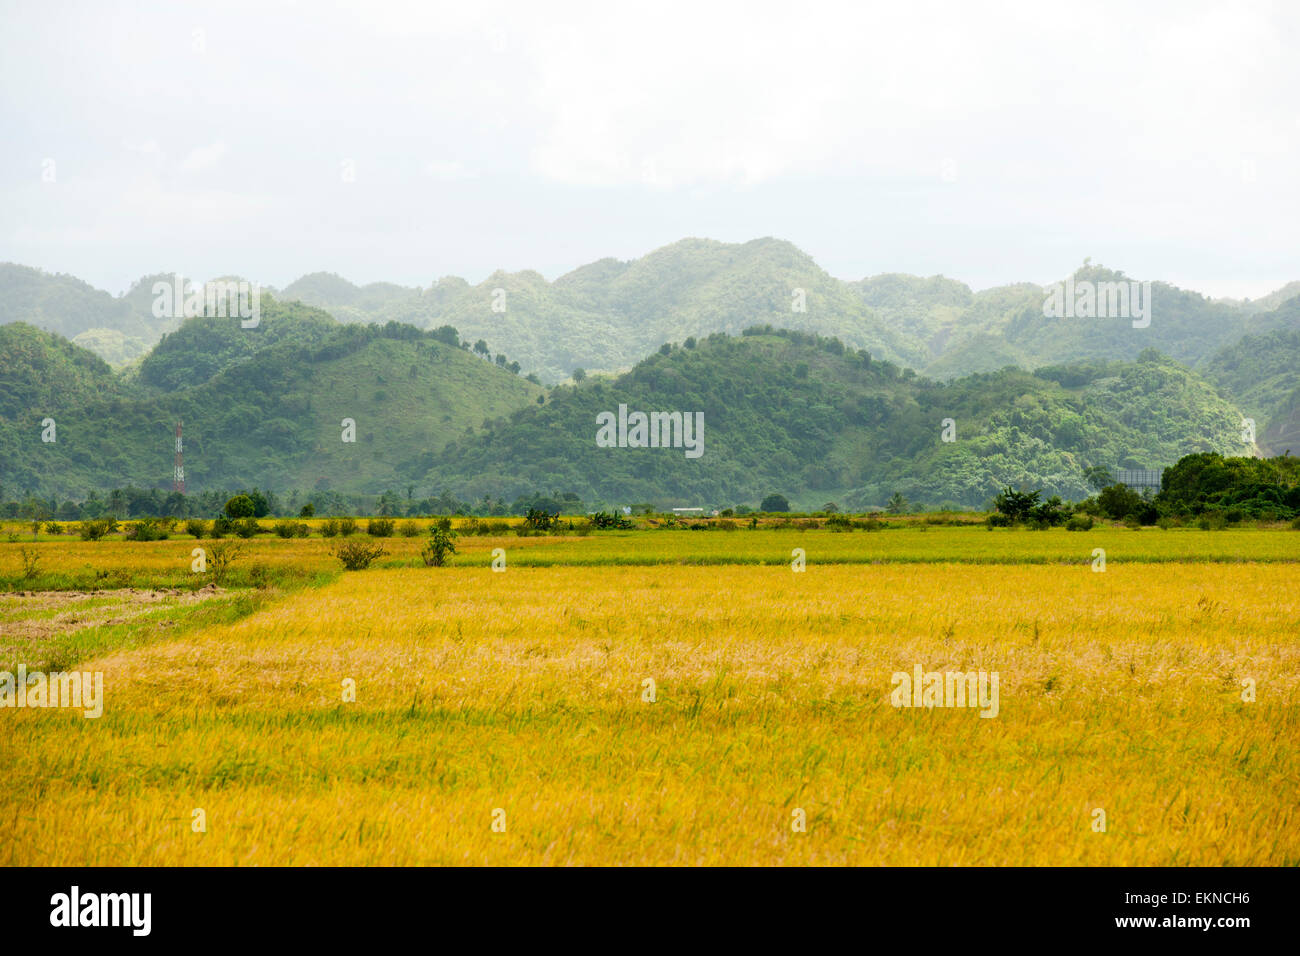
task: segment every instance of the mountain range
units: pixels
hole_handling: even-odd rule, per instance
[[[122,485],[171,486],[171,429],[183,419],[189,487],[377,491],[403,486],[452,491],[466,500],[572,490],[589,502],[743,502],[776,490],[813,507],[830,498],[854,507],[878,504],[897,490],[921,502],[980,504],[1005,484],[1025,484],[1076,498],[1088,492],[1085,468],[1161,467],[1192,451],[1280,453],[1300,444],[1300,282],[1254,302],[1215,300],[1160,282],[1151,283],[1151,323],[1140,329],[1127,319],[1045,318],[1043,287],[1028,282],[976,292],[956,280],[891,274],[850,283],[830,277],[794,245],[769,238],[735,245],[689,238],[630,262],[603,259],[549,282],[535,272],[497,273],[476,286],[452,277],[422,289],[379,283],[360,287],[321,272],[264,293],[259,327],[243,330],[235,319],[154,317],[151,275],[117,298],[70,277],[7,264],[0,270],[0,498],[14,489],[64,497]],[[667,448],[600,448],[595,441],[597,415],[620,408],[703,414],[705,453],[696,460]],[[1128,282],[1119,272],[1084,263],[1073,282]],[[57,422],[57,441],[40,441],[46,418]],[[355,442],[343,441],[345,418],[354,422]],[[1243,419],[1253,420],[1255,442],[1248,442]],[[955,440],[940,437],[947,419]]]

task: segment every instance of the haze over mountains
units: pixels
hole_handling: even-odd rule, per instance
[[[459,277],[444,277],[425,289],[380,282],[358,287],[338,275],[313,272],[272,293],[277,299],[317,306],[343,322],[401,322],[430,330],[450,323],[471,341],[483,339],[494,352],[504,352],[549,384],[567,379],[574,369],[614,371],[627,369],[664,342],[767,324],[829,336],[941,379],[1015,364],[1027,368],[1079,359],[1134,357],[1150,346],[1194,366],[1246,333],[1273,329],[1262,316],[1300,294],[1300,280],[1256,301],[1213,300],[1157,281],[1152,285],[1159,320],[1141,336],[1126,335],[1124,321],[1063,324],[1042,318],[1043,287],[1029,282],[977,291],[948,278],[886,274],[855,281],[836,280],[790,242],[767,238],[739,244],[687,238],[628,262],[603,258],[549,282],[537,272],[497,272],[474,286]],[[152,284],[172,277],[164,272],[141,278],[120,298],[72,278],[12,264],[0,264],[0,324],[21,320],[77,341],[117,366],[139,357],[178,322],[152,316]],[[1086,264],[1074,277],[1104,282],[1124,274]],[[796,309],[795,290],[802,290],[802,312]]]
[[[377,282],[360,288],[333,274],[312,274],[264,297],[260,328],[241,331],[237,320],[154,318],[151,275],[117,298],[73,278],[0,264],[0,483],[64,498],[127,484],[170,488],[170,433],[177,418],[185,421],[190,488],[264,487],[375,493],[404,486],[475,500],[571,490],[591,504],[635,501],[736,503],[778,490],[805,504],[874,505],[899,490],[915,501],[980,504],[1003,484],[1024,484],[1077,498],[1086,493],[1085,467],[1160,467],[1191,451],[1282,453],[1300,443],[1300,282],[1253,302],[1216,300],[1154,281],[1151,325],[1138,329],[1126,318],[1045,319],[1043,287],[1028,283],[978,291],[946,278],[884,274],[852,283],[831,277],[792,244],[769,238],[736,245],[689,238],[630,262],[602,259],[549,282],[536,272],[496,273],[477,285],[446,277],[425,290]],[[696,461],[668,449],[599,449],[594,442],[596,414],[619,407],[705,412],[705,455]],[[1074,280],[1119,281],[1124,274],[1085,263]],[[47,416],[58,420],[58,442],[41,443],[39,423]],[[340,443],[341,419],[357,421],[357,444]],[[1242,417],[1256,420],[1256,445],[1242,441]],[[940,421],[956,422],[956,442],[940,441]]]

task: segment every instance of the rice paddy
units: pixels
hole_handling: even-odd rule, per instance
[[[217,601],[162,601],[149,612],[73,629],[18,624],[58,616],[22,597],[20,547],[40,556],[26,589],[37,595],[112,573],[114,586],[95,599],[102,615],[126,589],[208,586],[190,567],[194,538],[144,542],[51,540],[1,543],[0,667],[103,672],[103,716],[54,707],[0,708],[0,755],[9,776],[0,798],[0,863],[8,865],[547,864],[1294,865],[1300,861],[1300,532],[1100,528],[1080,533],[913,526],[838,533],[824,529],[646,530],[562,536],[464,535],[447,567],[423,567],[420,537],[383,539],[387,552],[366,571],[342,572],[325,538],[250,539]],[[966,706],[894,707],[895,675],[922,672],[997,673],[997,716]]]

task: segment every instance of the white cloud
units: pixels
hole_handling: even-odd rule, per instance
[[[209,145],[192,149],[180,164],[180,168],[187,171],[200,171],[212,169],[219,165],[229,151],[225,142],[218,141]]]

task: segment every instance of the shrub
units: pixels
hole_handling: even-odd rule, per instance
[[[159,522],[151,518],[147,518],[135,522],[126,526],[124,536],[126,540],[147,542],[152,541],[165,540],[168,536],[167,531]]]
[[[395,523],[393,519],[385,517],[378,517],[369,519],[366,530],[368,534],[373,537],[384,538],[392,536],[395,527]]]
[[[367,569],[375,559],[386,553],[383,545],[378,543],[369,543],[363,540],[340,542],[333,550],[334,555],[343,563],[345,569],[351,571]]]
[[[30,550],[24,546],[20,552],[24,570],[22,578],[25,582],[34,579],[39,573],[39,552],[34,548]]]
[[[340,531],[340,524],[339,519],[332,517],[325,520],[321,526],[321,532],[324,537],[328,538],[332,538],[338,535]]]
[[[235,534],[244,539],[250,539],[261,531],[260,526],[255,518],[251,517],[246,517],[238,520],[233,523],[233,530]]]
[[[207,550],[206,559],[209,571],[214,582],[219,584],[224,582],[228,575],[231,566],[236,559],[243,551],[243,545],[236,542],[223,543],[210,545]]]
[[[986,523],[989,528],[1004,527],[1009,527],[1013,525],[1015,519],[1011,515],[999,512],[989,513],[986,519]]]
[[[826,520],[826,527],[833,532],[846,532],[852,530],[852,524],[850,519],[846,516],[842,514],[832,514]]]
[[[78,531],[82,540],[100,540],[106,535],[118,530],[118,523],[113,516],[104,516],[96,519],[85,520],[80,523]]]
[[[232,533],[234,529],[233,521],[223,515],[220,515],[213,520],[209,532],[211,539],[220,539]]]
[[[197,539],[202,538],[205,534],[207,529],[204,521],[200,519],[188,519],[185,524],[185,532]]]
[[[417,537],[420,533],[420,526],[415,520],[407,520],[402,522],[399,528],[399,533],[404,537]]]
[[[442,567],[448,556],[457,552],[455,541],[458,532],[451,530],[449,520],[445,528],[440,522],[431,529],[430,538],[421,552],[421,556],[425,566]]]
[[[1300,516],[1297,516],[1291,523],[1290,527],[1294,530],[1300,530]]]
[[[1065,524],[1066,529],[1070,531],[1087,531],[1092,529],[1094,525],[1094,520],[1091,515],[1081,514],[1075,514],[1068,519]]]
[[[50,521],[45,524],[44,529],[47,534],[56,535],[63,534],[64,529],[58,522]]]
[[[1114,520],[1121,520],[1139,512],[1144,506],[1143,500],[1137,492],[1123,484],[1113,484],[1102,489],[1098,496],[1098,506],[1104,515]]]
[[[304,538],[309,537],[310,533],[310,527],[306,524],[300,522],[296,524],[294,531],[295,537]]]
[[[355,533],[357,527],[356,522],[352,517],[343,516],[338,518],[338,532],[341,536],[346,537]]]
[[[299,517],[304,519],[314,517],[315,512],[314,505],[310,503],[305,504],[300,511]]]
[[[591,515],[591,523],[597,530],[616,529],[625,530],[635,528],[634,522],[622,515],[612,514],[601,511]]]
[[[765,512],[790,512],[790,506],[786,497],[780,494],[775,493],[765,496],[760,504],[759,510]]]
[[[279,537],[283,539],[293,538],[297,533],[297,529],[302,526],[297,522],[285,520],[280,520],[273,527],[274,533]]]

